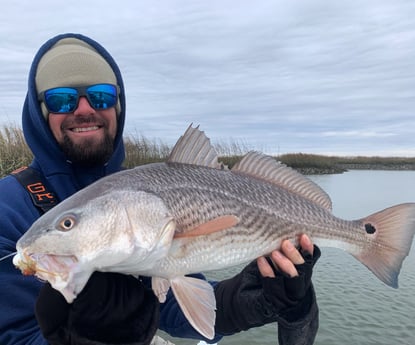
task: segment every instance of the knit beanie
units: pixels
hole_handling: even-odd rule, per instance
[[[81,40],[74,38],[64,38],[56,43],[52,48],[43,55],[38,64],[35,80],[38,94],[49,89],[63,86],[67,87],[86,86],[102,83],[117,84],[117,80],[114,72],[109,64],[92,46]],[[43,115],[47,119],[49,112],[46,107],[42,102],[41,106]],[[118,99],[116,106],[117,115],[120,113],[120,103]]]

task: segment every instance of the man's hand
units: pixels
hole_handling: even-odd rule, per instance
[[[42,287],[36,303],[35,310],[36,317],[43,335],[50,344],[57,345],[75,344],[79,345],[90,344],[121,344],[148,345],[153,337],[158,327],[159,317],[159,303],[153,292],[137,279],[131,276],[114,273],[108,273],[94,272],[85,287],[71,305],[67,303],[62,295],[47,283]]]
[[[291,277],[295,277],[299,274],[295,266],[298,265],[304,264],[304,259],[299,250],[288,240],[283,240],[280,250],[276,250],[271,253],[271,258],[274,268],[270,264],[264,256],[257,259],[258,268],[263,277],[275,278],[275,269],[284,273]],[[306,234],[301,235],[299,240],[300,246],[303,252],[313,255],[314,247],[310,239]]]

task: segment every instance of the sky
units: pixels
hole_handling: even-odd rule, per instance
[[[0,126],[20,125],[22,106],[27,88],[27,78],[32,59],[41,45],[50,38],[65,31],[81,33],[98,41],[113,55],[121,70],[125,81],[127,102],[126,134],[135,137],[140,136],[172,145],[191,123],[199,125],[214,142],[273,154],[300,153],[351,156],[415,156],[415,0],[352,0],[344,1],[312,0],[110,0],[74,0],[68,2],[20,0],[4,2],[0,15]]]

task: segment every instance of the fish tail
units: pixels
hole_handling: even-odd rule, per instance
[[[403,261],[409,253],[413,241],[415,230],[415,203],[407,203],[391,207],[362,219],[365,231],[369,239],[370,244],[364,251],[354,256],[365,265],[382,281],[391,287],[398,288],[398,276],[402,266]]]

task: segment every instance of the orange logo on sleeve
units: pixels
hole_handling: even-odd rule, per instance
[[[40,182],[36,182],[38,183],[35,183],[27,185],[27,188],[32,195],[36,196],[36,197],[38,201],[43,201],[46,199],[54,199],[54,197],[51,192],[47,192],[45,186]]]

